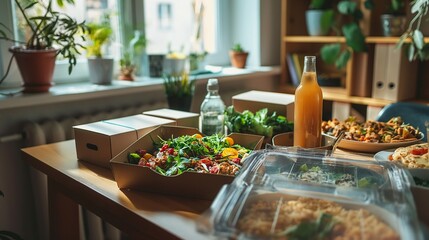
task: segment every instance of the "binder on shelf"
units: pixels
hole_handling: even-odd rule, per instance
[[[372,97],[375,98],[383,99],[384,97],[385,90],[386,86],[387,66],[388,62],[388,45],[386,44],[376,44],[375,47],[374,59],[373,82],[372,93]]]
[[[406,55],[401,48],[397,48],[395,44],[376,44],[375,49],[375,55],[374,68],[372,97],[375,98],[384,99],[394,101],[399,101],[409,99],[414,97],[416,92],[417,74],[417,64],[408,61]]]
[[[296,70],[292,56],[292,54],[288,53],[287,52],[287,57],[286,61],[287,61],[289,73],[291,78],[291,81],[294,86],[298,86],[300,82],[300,78],[298,76],[298,72],[297,74]]]

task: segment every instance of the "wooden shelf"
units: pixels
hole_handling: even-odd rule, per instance
[[[345,43],[345,39],[344,37],[330,36],[286,36],[283,38],[285,42],[294,43],[334,43],[338,42]]]
[[[324,100],[340,102],[356,104],[372,106],[379,107],[383,107],[393,102],[393,101],[381,99],[376,99],[368,97],[364,97],[350,96],[347,94],[347,90],[345,88],[335,87],[322,87],[323,94],[323,98]],[[280,92],[292,94],[294,94],[295,90],[295,86],[288,85],[280,89]]]
[[[340,36],[309,36],[303,35],[305,36],[286,36],[282,39],[286,42],[291,43],[344,43],[346,42],[345,38]],[[398,43],[400,38],[401,37],[393,37],[373,36],[370,36],[366,37],[366,42],[369,43],[375,44],[380,43],[384,43],[388,44],[391,43]],[[429,37],[424,38],[424,42],[429,42]],[[408,40],[406,40],[406,42],[411,42]]]
[[[349,104],[347,112],[351,110],[351,104],[368,106],[367,111],[367,118],[374,114],[377,108],[380,108],[394,102],[390,100],[372,98],[372,88],[374,84],[374,70],[376,67],[376,50],[380,50],[379,46],[387,44],[392,45],[398,44],[401,39],[401,36],[393,37],[389,37],[381,36],[383,31],[379,19],[380,15],[386,10],[382,7],[390,1],[383,0],[370,11],[365,10],[363,13],[363,20],[361,23],[361,27],[366,37],[365,40],[368,46],[368,51],[364,53],[354,53],[347,63],[344,69],[338,70],[333,66],[323,63],[320,66],[320,70],[325,74],[341,74],[341,81],[342,87],[322,87],[324,100],[343,104],[336,104],[339,106]],[[281,0],[282,4],[281,15],[282,13],[281,32],[281,66],[282,70],[281,81],[282,87],[279,92],[294,94],[295,88],[292,84],[291,72],[295,71],[293,64],[288,61],[289,54],[297,53],[310,53],[319,54],[321,48],[326,44],[340,43],[344,49],[347,41],[344,36],[309,36],[306,30],[306,25],[305,12],[308,8],[309,0],[303,1]],[[409,78],[413,80],[412,74],[417,73],[417,90],[415,96],[407,96],[418,99],[400,100],[414,102],[423,99],[423,102],[429,102],[429,94],[423,89],[428,89],[429,84],[424,77],[429,75],[429,61],[414,63],[413,67],[418,67],[418,71],[407,67],[408,62],[406,58],[402,58],[400,63],[403,67],[393,73],[402,78]],[[424,41],[429,43],[429,37],[425,37]],[[357,110],[362,112],[364,108],[360,108]],[[406,43],[411,41],[407,38]],[[404,99],[407,97],[400,97],[400,99]]]

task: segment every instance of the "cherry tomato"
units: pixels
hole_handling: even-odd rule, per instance
[[[240,164],[241,159],[239,158],[233,158],[232,161],[237,164]]]
[[[428,153],[428,148],[416,148],[418,149],[414,149],[410,151],[411,154],[416,155],[422,155]]]
[[[219,168],[216,166],[214,166],[210,168],[210,173],[215,174],[217,174],[219,172]]]
[[[202,163],[203,163],[207,166],[211,166],[212,164],[212,163],[208,158],[205,158],[200,160],[201,162]]]
[[[163,152],[169,147],[168,144],[164,144],[160,150],[160,152]]]
[[[174,153],[174,148],[168,148],[167,151],[169,155],[173,155]]]

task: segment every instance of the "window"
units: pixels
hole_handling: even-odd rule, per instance
[[[112,41],[108,49],[109,53],[119,60],[122,46],[127,46],[136,29],[145,32],[148,42],[147,53],[166,54],[168,50],[177,51],[182,51],[186,54],[195,51],[206,51],[213,55],[220,49],[217,40],[217,22],[218,0],[129,0],[125,1],[117,0],[75,0],[75,5],[69,5],[64,9],[58,9],[79,20],[93,21],[99,20],[107,11],[111,18],[111,24],[115,33]],[[54,82],[59,83],[74,81],[87,81],[88,73],[85,56],[82,56],[70,76],[67,72],[68,63],[64,60],[58,59],[54,75]],[[15,30],[15,35],[25,37],[25,33],[15,26],[19,26],[20,20],[14,6],[14,1],[4,1],[0,10],[0,22]],[[10,55],[7,50],[12,43],[0,41],[0,73],[2,77],[6,70]],[[19,74],[16,66],[12,66],[9,76],[2,84],[0,88],[20,87]],[[199,22],[195,19],[199,16],[203,16]],[[196,26],[200,23],[200,29]]]
[[[152,0],[150,1],[145,1],[145,30],[148,40],[148,44],[147,49],[148,53],[165,53],[169,50],[174,51],[180,51],[185,53],[196,52],[202,52],[206,51],[212,53],[216,51],[215,42],[216,21],[215,17],[216,9],[216,2],[212,0]]]

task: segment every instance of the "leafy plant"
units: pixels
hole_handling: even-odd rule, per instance
[[[405,8],[405,1],[403,0],[391,0],[391,1],[388,8],[387,13],[391,14],[398,15],[404,14]]]
[[[190,65],[190,71],[198,69],[198,64],[201,62],[203,62],[208,53],[209,52],[205,51],[201,53],[196,53],[194,52],[189,54],[188,59],[189,57]]]
[[[105,15],[103,20],[99,23],[92,22],[87,24],[88,26],[88,34],[87,34],[89,41],[90,39],[90,44],[87,45],[87,56],[91,57],[92,56],[99,58],[103,57],[102,48],[109,40],[113,32],[113,31],[110,25],[110,20],[108,16],[109,15]]]
[[[334,64],[338,69],[345,67],[353,52],[363,52],[367,51],[367,46],[365,42],[365,36],[359,26],[359,22],[363,17],[362,11],[359,7],[357,2],[353,1],[346,0],[342,0],[338,2],[337,9],[340,16],[344,18],[345,23],[341,26],[333,26],[339,35],[339,28],[341,28],[341,34],[345,37],[346,41],[346,47],[342,48],[340,43],[336,43],[324,45],[321,49],[321,56],[324,61],[329,64]],[[364,4],[366,9],[372,10],[374,5],[373,0],[365,0]],[[333,21],[336,22],[342,22],[340,21]],[[346,21],[347,18],[350,21]]]
[[[189,75],[185,73],[184,73],[180,75],[165,75],[163,78],[164,82],[165,93],[169,96],[174,96],[178,97],[189,96],[193,95],[194,87],[195,83],[196,82],[189,79]]]
[[[52,5],[53,0],[46,1],[30,0],[23,1],[15,0],[16,6],[25,21],[26,30],[30,33],[28,39],[24,42],[18,40],[8,36],[8,33],[13,33],[5,25],[0,23],[0,39],[26,45],[24,49],[39,50],[56,48],[58,49],[58,53],[68,60],[69,64],[68,72],[71,73],[73,68],[76,64],[76,55],[80,54],[79,49],[84,48],[75,36],[82,35],[82,40],[85,41],[83,35],[87,30],[87,28],[84,21],[79,23],[76,20],[65,14],[54,10]],[[55,0],[60,7],[64,7],[64,1],[70,4],[74,4],[74,0]],[[41,12],[39,15],[34,15],[34,12]]]
[[[400,38],[398,45],[399,48],[403,47],[406,40],[410,41],[409,46],[407,43],[408,51],[408,59],[411,61],[418,59],[423,60],[429,60],[429,47],[428,43],[425,43],[423,34],[420,30],[421,24],[424,16],[428,13],[429,9],[429,0],[416,0],[412,2],[411,11],[412,15],[414,15],[410,22],[407,30],[403,34]]]
[[[243,53],[241,52],[245,52],[240,43],[235,43],[231,49],[231,51]]]
[[[330,9],[332,5],[332,0],[311,0],[309,7],[311,9],[323,10]]]

